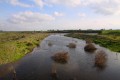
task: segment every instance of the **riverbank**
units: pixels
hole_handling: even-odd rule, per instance
[[[23,33],[17,32],[14,32],[10,33],[0,33],[0,64],[3,64],[11,62],[18,60],[24,56],[28,53],[32,51],[34,47],[35,48],[37,46],[39,46],[39,44],[44,38],[48,36],[48,34],[46,33]]]
[[[118,35],[90,35],[79,33],[70,33],[72,34],[68,34],[65,36],[76,38],[85,40],[86,39],[91,39],[94,43],[99,44],[99,45],[107,48],[111,50],[112,51],[116,52],[120,52],[120,36]]]

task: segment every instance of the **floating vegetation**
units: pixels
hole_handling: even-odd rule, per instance
[[[96,50],[97,48],[91,43],[87,44],[84,48],[84,50],[88,52],[92,52]]]
[[[74,43],[69,43],[69,45],[67,45],[67,47],[72,48],[76,48],[76,44]]]
[[[55,54],[52,58],[53,60],[59,63],[67,63],[68,59],[68,52],[66,52],[62,51],[64,52],[59,52]]]
[[[95,66],[100,67],[98,68],[102,68],[105,67],[106,59],[107,61],[107,56],[105,52],[103,51],[98,51],[95,57]]]

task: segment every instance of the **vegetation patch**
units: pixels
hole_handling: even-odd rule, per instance
[[[67,47],[72,48],[76,48],[76,44],[74,43],[69,43],[69,45],[67,45]]]
[[[119,35],[120,37],[120,30],[103,30],[101,33],[101,34],[106,35]]]
[[[80,39],[86,40],[87,39],[91,39],[94,43],[99,44],[99,45],[107,48],[111,50],[112,51],[116,52],[120,52],[120,36],[118,35],[114,35],[117,33],[110,35],[106,35],[104,34],[103,36],[101,32],[101,35],[91,35],[87,34],[89,35],[85,34],[77,33],[76,34],[72,33],[69,34],[66,35],[66,36]],[[88,41],[87,42],[88,44]]]
[[[67,63],[69,56],[68,57],[68,52],[59,52],[57,53],[53,56],[52,57],[53,60],[59,63]]]
[[[95,66],[96,66],[100,68],[106,67],[105,66],[107,58],[107,56],[105,52],[103,51],[98,51],[95,57]]]
[[[87,44],[84,48],[85,51],[89,52],[93,52],[97,49],[92,43],[88,43],[90,44]]]
[[[31,33],[33,32],[29,33],[15,32],[11,32],[9,33],[4,33],[0,34],[0,64],[4,64],[6,63],[15,61],[19,59],[28,53],[32,51],[34,47],[38,46],[41,41],[46,37],[48,36],[48,34],[38,33]]]

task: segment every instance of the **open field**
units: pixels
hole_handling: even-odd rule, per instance
[[[34,47],[39,46],[39,44],[44,38],[48,36],[48,34],[44,33],[45,34],[41,33],[23,33],[15,32],[12,32],[8,33],[0,33],[0,64],[4,64],[6,63],[15,61],[19,59],[25,55],[33,50],[33,48],[36,48]]]
[[[93,40],[94,43],[99,44],[99,45],[107,48],[111,50],[112,51],[116,52],[120,52],[120,35],[119,37],[120,33],[119,35],[120,30],[114,31],[115,30],[111,31],[104,31],[99,35],[90,35],[79,33],[74,33],[68,34],[65,36],[72,37],[80,39],[85,39],[83,40],[89,39]],[[111,32],[113,33],[110,33]]]

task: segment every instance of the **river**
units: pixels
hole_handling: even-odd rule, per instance
[[[42,41],[39,47],[36,47],[32,52],[28,54],[20,60],[15,63],[11,63],[3,65],[0,68],[0,80],[13,80],[14,76],[13,73],[15,70],[15,79],[18,80],[52,80],[51,75],[51,71],[54,63],[56,67],[57,76],[58,74],[58,79],[56,80],[120,80],[120,54],[118,53],[111,52],[111,51],[103,47],[98,46],[100,45],[94,45],[98,48],[97,49],[94,53],[89,53],[84,51],[84,46],[86,45],[85,41],[73,38],[63,36],[63,35],[58,34],[54,34],[49,36]],[[103,50],[106,52],[108,59],[107,57],[107,62],[105,68],[101,69],[98,69],[100,68],[94,66],[94,62],[96,51],[98,51],[99,50]],[[65,51],[69,53],[69,57],[68,63],[64,64],[57,63],[52,60],[51,58],[55,53]],[[72,42],[72,43],[76,43],[77,47],[75,49],[71,49],[66,46],[67,45]],[[50,41],[52,44],[50,47],[48,44]]]

